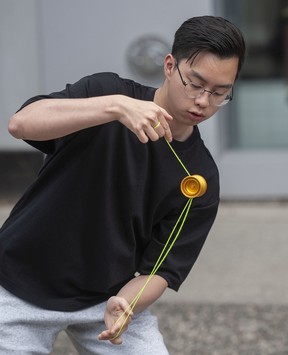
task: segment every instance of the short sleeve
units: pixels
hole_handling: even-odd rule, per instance
[[[162,276],[168,283],[168,287],[177,291],[187,276],[198,257],[216,217],[219,202],[217,201],[212,204],[207,206],[201,206],[191,207],[189,214],[177,239],[167,256],[155,274]],[[144,252],[138,271],[141,274],[150,274],[162,251],[169,236],[174,228],[177,219],[177,215],[172,218],[165,219],[156,226],[153,233],[153,237]],[[176,230],[171,239],[169,245],[173,240],[178,230]],[[180,209],[179,215],[182,213]]]

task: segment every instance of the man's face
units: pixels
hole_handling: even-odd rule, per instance
[[[222,95],[223,98],[230,94],[237,74],[238,64],[238,57],[233,57],[226,59],[222,59],[210,53],[204,52],[198,55],[192,63],[182,59],[178,64],[179,72],[177,69],[176,62],[172,55],[168,55],[165,60],[165,70],[167,83],[168,87],[167,92],[167,99],[166,103],[168,112],[174,117],[173,125],[179,129],[187,129],[187,126],[194,126],[206,120],[216,113],[220,108],[211,104],[210,95],[211,91],[215,97]],[[206,90],[202,95],[196,98],[190,98],[187,94],[185,87],[181,79],[180,74],[182,75],[182,79],[189,85],[193,84],[194,87],[201,87]]]

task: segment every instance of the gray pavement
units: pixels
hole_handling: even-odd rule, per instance
[[[200,256],[192,271],[178,293],[168,290],[162,298],[150,309],[159,317],[159,325],[171,355],[288,355],[288,280],[287,276],[288,262],[288,203],[271,202],[267,203],[221,203],[219,213],[216,221]],[[61,332],[55,344],[53,355],[72,355],[77,354],[65,334]],[[9,212],[12,206],[3,202],[0,206],[0,226]]]

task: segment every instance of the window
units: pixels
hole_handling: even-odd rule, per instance
[[[228,145],[233,148],[240,149],[288,149],[288,28],[288,0],[245,0],[239,1],[223,0],[222,5],[224,16],[240,27],[244,34],[247,46],[247,54],[245,63],[239,79],[235,86],[234,98],[229,109],[227,124],[229,141]]]

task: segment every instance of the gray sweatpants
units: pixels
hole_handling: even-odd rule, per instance
[[[162,336],[159,331],[156,318],[147,310],[133,317],[133,321],[129,326],[128,331],[123,334],[123,345],[114,345],[107,341],[100,341],[96,338],[100,332],[105,329],[103,318],[105,303],[83,310],[74,312],[63,312],[46,310],[34,306],[16,297],[0,286],[0,355],[32,355],[48,354],[52,351],[54,342],[59,332],[65,330],[78,352],[83,355],[90,355],[94,354],[101,355],[167,355],[168,352],[164,344]]]

